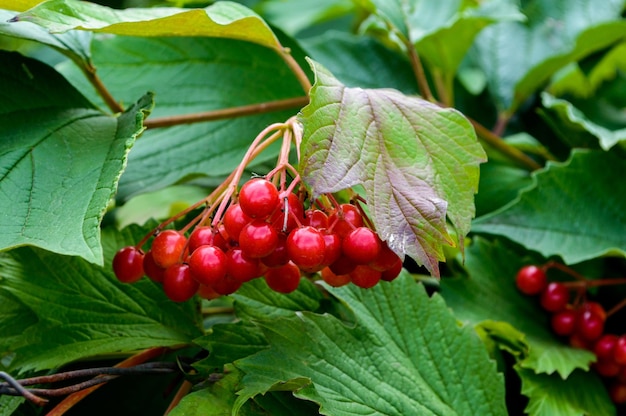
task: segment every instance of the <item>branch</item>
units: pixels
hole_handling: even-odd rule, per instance
[[[184,115],[169,116],[144,120],[144,126],[147,128],[157,128],[168,127],[176,125],[210,121],[265,113],[295,108],[300,108],[308,104],[310,98],[306,97],[295,97],[286,99],[261,103],[242,106]]]
[[[523,152],[512,146],[506,142],[504,140],[476,121],[466,116],[473,125],[478,136],[479,136],[490,145],[502,153],[526,168],[531,171],[543,168],[542,166]]]
[[[281,57],[297,78],[305,93],[308,95],[310,90],[312,86],[306,74],[302,68],[293,57],[289,48],[285,48],[281,46],[278,52]]]
[[[90,64],[84,65],[79,65],[82,69],[90,83],[92,84],[98,93],[103,99],[109,108],[113,113],[120,113],[124,111],[124,108],[118,103],[105,86],[102,81],[99,77],[96,72],[96,68]]]
[[[405,46],[409,52],[409,56],[412,68],[415,75],[420,93],[423,98],[431,102],[436,102],[436,101],[430,89],[425,73],[424,69],[416,49],[410,41],[406,39]]]

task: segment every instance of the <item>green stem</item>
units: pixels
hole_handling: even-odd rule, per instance
[[[312,87],[311,83],[308,77],[302,68],[297,62],[294,58],[292,54],[290,49],[280,46],[276,49],[280,56],[290,69],[297,79],[304,91],[308,95],[310,90]]]
[[[169,116],[144,120],[144,126],[147,128],[160,128],[183,124],[187,124],[239,117],[296,108],[300,108],[309,103],[308,97],[296,97],[286,99],[242,106],[228,108],[184,115]]]

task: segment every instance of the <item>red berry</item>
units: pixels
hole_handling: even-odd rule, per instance
[[[141,279],[144,275],[143,260],[144,262],[144,253],[139,249],[132,246],[121,248],[114,256],[112,263],[112,267],[116,277],[120,282],[127,283],[132,283]]]
[[[299,267],[303,269],[312,269],[320,266],[324,260],[325,250],[325,243],[324,238],[320,231],[310,226],[294,229],[289,235],[287,239],[287,251],[291,260]]]
[[[605,334],[600,337],[594,344],[593,351],[599,360],[613,360],[613,353],[618,337],[612,334]]]
[[[600,303],[588,301],[589,302],[584,302],[581,307],[581,310],[587,310],[591,312],[599,317],[604,321],[606,320],[606,312],[604,308]]]
[[[247,256],[254,258],[260,258],[268,255],[275,250],[278,243],[278,233],[274,227],[265,221],[255,220],[244,226],[239,235],[239,246]]]
[[[202,226],[200,227],[196,227],[189,237],[188,242],[188,249],[191,254],[199,247],[203,245],[211,245],[216,246],[223,250],[227,249],[227,243],[215,229],[209,226]]]
[[[592,368],[600,375],[604,377],[613,377],[617,376],[620,372],[621,366],[617,364],[613,361],[606,361],[600,360],[592,364]]]
[[[333,263],[342,255],[341,244],[341,240],[336,233],[324,233],[323,237],[325,245],[324,254],[324,258],[322,264],[327,266]]]
[[[564,309],[569,301],[569,290],[562,284],[557,282],[549,283],[542,293],[540,301],[543,308],[550,312],[556,312]]]
[[[613,403],[618,404],[622,404],[626,403],[626,383],[614,382],[609,388],[609,394]]]
[[[381,280],[387,281],[391,281],[398,277],[400,274],[403,268],[403,264],[400,258],[398,258],[395,264],[390,268],[389,269],[382,272]]]
[[[241,231],[245,225],[252,221],[252,218],[243,212],[240,205],[236,203],[232,204],[227,208],[223,218],[223,224],[226,232],[232,241],[239,241],[239,236]]]
[[[325,212],[315,209],[310,209],[305,212],[305,218],[302,225],[310,226],[319,229],[324,229],[328,228],[329,223],[328,222],[328,217]]]
[[[199,288],[198,282],[192,278],[187,264],[175,264],[165,269],[163,284],[163,290],[167,297],[173,301],[178,302],[183,302],[189,300],[195,295]]]
[[[590,341],[594,341],[600,337],[604,330],[604,321],[601,316],[597,315],[589,310],[577,311],[576,331],[585,339]]]
[[[163,230],[154,238],[151,249],[154,262],[160,267],[165,269],[181,261],[183,252],[185,248],[187,241],[186,237],[177,231],[173,230]]]
[[[265,219],[271,215],[277,207],[279,203],[279,194],[275,185],[266,179],[260,178],[255,178],[245,183],[242,187],[239,194],[239,203],[243,212],[251,218]]]
[[[373,269],[366,265],[357,265],[353,271],[349,273],[352,283],[362,288],[370,288],[376,285],[380,281],[382,274],[381,272]]]
[[[145,275],[149,277],[152,280],[158,283],[163,283],[165,269],[158,266],[154,261],[151,249],[144,255],[143,266]]]
[[[357,264],[366,264],[377,258],[381,250],[381,241],[377,234],[372,230],[366,227],[358,227],[353,230],[344,237],[342,243],[342,252]]]
[[[354,205],[348,204],[341,204],[339,208],[329,216],[329,229],[337,233],[342,238],[344,237],[354,229],[363,226],[363,218],[358,209]]]
[[[282,233],[278,233],[278,241],[276,246],[274,250],[268,255],[260,259],[261,263],[270,268],[275,267],[283,266],[289,262],[289,257],[287,252],[286,243],[287,237]]]
[[[356,265],[351,259],[344,255],[341,255],[337,260],[329,265],[329,267],[334,273],[339,275],[348,274],[353,271],[356,267]]]
[[[260,263],[258,259],[249,257],[239,248],[231,248],[226,252],[227,260],[227,275],[231,276],[233,279],[242,283],[261,276]]]
[[[616,341],[613,352],[613,360],[617,363],[621,365],[626,365],[626,335],[621,335]]]
[[[285,233],[288,233],[297,227],[299,222],[304,222],[304,208],[302,203],[296,194],[290,193],[287,197],[287,219],[285,225],[285,217],[284,196],[281,200],[279,208],[274,212],[270,218],[270,221],[275,228]]]
[[[329,267],[325,267],[325,268],[321,270],[321,276],[323,280],[331,286],[336,287],[340,287],[346,285],[350,283],[351,279],[349,274],[345,274],[339,275],[335,274]]]
[[[521,292],[527,295],[537,295],[545,289],[547,285],[547,276],[543,269],[534,265],[529,265],[521,268],[516,275],[516,286]]]
[[[269,269],[265,274],[265,280],[269,287],[275,291],[281,293],[290,293],[296,290],[299,284],[301,276],[301,270],[293,262],[289,262],[286,264],[276,268]]]
[[[389,247],[385,241],[381,245],[381,249],[379,255],[373,260],[368,263],[369,266],[376,270],[383,271],[388,270],[392,268],[397,267],[396,263],[399,261],[401,262],[401,258],[392,250]]]
[[[209,286],[200,284],[200,286],[197,292],[199,296],[205,299],[210,300],[215,299],[221,296],[212,286]]]
[[[563,336],[567,336],[571,335],[574,331],[576,326],[576,317],[577,315],[575,311],[570,309],[566,309],[555,313],[551,318],[551,326],[554,332],[558,335]]]
[[[235,279],[231,276],[227,274],[224,278],[217,281],[212,287],[214,291],[220,295],[229,295],[235,292],[242,286],[243,282],[239,281]]]
[[[593,346],[592,342],[582,337],[578,332],[575,332],[569,336],[569,344],[573,347],[575,348],[591,350]]]
[[[220,248],[210,245],[204,245],[197,248],[191,255],[188,260],[191,276],[199,283],[203,285],[212,285],[218,280],[223,278],[227,272],[227,259],[225,254]]]

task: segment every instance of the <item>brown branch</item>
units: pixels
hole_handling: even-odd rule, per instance
[[[113,113],[119,113],[124,111],[124,109],[115,99],[111,94],[97,74],[96,72],[96,68],[90,64],[85,65],[79,65],[82,69],[90,83],[92,84],[98,93],[103,99],[109,108]]]
[[[255,104],[190,114],[171,116],[149,119],[144,121],[145,128],[157,128],[168,127],[176,125],[210,121],[265,113],[295,108],[300,108],[309,103],[309,97],[297,97]]]
[[[283,60],[295,76],[302,87],[304,92],[308,97],[309,92],[312,87],[307,75],[302,68],[297,62],[294,58],[289,48],[284,48],[281,46],[277,51]]]
[[[509,144],[500,137],[496,135],[488,129],[476,121],[466,116],[473,125],[478,136],[479,136],[488,144],[495,148],[502,153],[526,168],[532,171],[543,168],[542,166],[523,152]]]
[[[430,89],[425,73],[424,69],[416,49],[410,41],[406,39],[405,46],[409,52],[409,56],[412,68],[415,75],[419,90],[423,98],[429,101],[434,102],[436,101]]]

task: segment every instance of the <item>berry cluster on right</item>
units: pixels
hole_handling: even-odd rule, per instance
[[[566,338],[571,346],[586,349],[594,353],[598,359],[592,366],[598,374],[607,380],[610,396],[615,404],[626,404],[626,334],[615,334],[605,333],[605,323],[608,318],[624,306],[625,301],[607,311],[600,303],[586,300],[586,292],[589,287],[610,284],[622,283],[620,279],[598,280],[588,280],[566,266],[555,262],[550,262],[542,266],[534,265],[523,266],[518,272],[515,281],[519,291],[530,296],[538,296],[541,307],[552,315],[550,321],[552,331],[558,336]],[[546,271],[551,268],[557,268],[573,276],[576,280],[568,282],[549,282]]]

